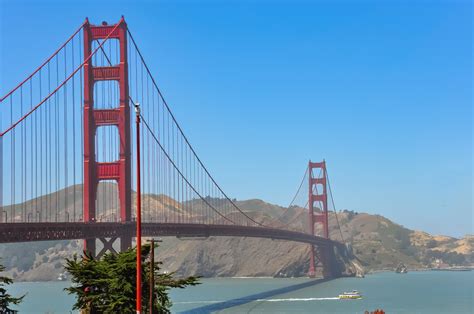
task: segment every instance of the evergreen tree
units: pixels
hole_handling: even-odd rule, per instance
[[[0,276],[0,313],[16,313],[9,307],[12,305],[17,305],[21,302],[24,297],[24,295],[18,298],[13,297],[9,294],[8,294],[6,290],[6,286],[13,283],[13,280],[10,278],[2,276]],[[4,266],[0,264],[0,273],[4,271],[5,267]]]
[[[89,313],[135,313],[136,285],[136,247],[117,254],[107,253],[100,260],[85,252],[80,258],[76,255],[71,259],[66,259],[65,269],[71,274],[73,285],[65,290],[70,294],[76,294],[76,302],[73,309],[79,309]],[[161,262],[157,262],[152,266],[149,258],[151,247],[149,244],[142,246],[142,309],[143,313],[149,312],[149,285],[148,280],[151,270],[155,271],[155,279],[153,313],[170,313],[171,301],[168,295],[169,288],[181,288],[199,284],[198,277],[189,277],[182,279],[175,279],[172,273],[167,274],[159,273]]]

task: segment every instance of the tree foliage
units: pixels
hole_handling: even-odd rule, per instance
[[[14,313],[14,311],[9,307],[12,305],[17,305],[21,302],[24,297],[24,295],[18,298],[14,297],[7,293],[6,286],[12,284],[13,280],[10,278],[2,276],[0,276],[0,313]],[[4,266],[0,264],[0,273],[4,271],[5,267]]]
[[[426,252],[425,261],[427,263],[432,260],[435,259],[440,259],[446,263],[450,264],[451,265],[461,265],[465,264],[466,260],[466,257],[462,254],[455,252],[444,252],[436,250],[430,250]]]
[[[74,255],[72,259],[66,259],[65,269],[71,274],[73,285],[65,290],[70,294],[76,295],[76,302],[73,309],[81,309],[93,313],[135,313],[136,287],[136,247],[117,254],[107,253],[100,260],[85,252],[81,257]],[[174,273],[159,273],[161,262],[157,262],[152,266],[149,260],[151,248],[150,244],[141,247],[142,265],[142,309],[144,313],[149,312],[149,284],[148,280],[152,267],[154,272],[155,279],[153,313],[170,313],[171,301],[168,295],[169,288],[183,288],[187,286],[199,284],[198,277],[189,277],[181,279],[174,279]]]

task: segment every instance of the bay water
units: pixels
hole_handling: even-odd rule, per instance
[[[434,271],[419,271],[406,274],[386,273],[371,274],[363,278],[344,278],[328,281],[324,281],[305,278],[227,278],[201,279],[202,284],[194,287],[170,290],[173,303],[172,313],[363,313],[367,310],[384,309],[386,313],[432,314],[437,313],[474,313],[474,272]],[[78,313],[71,310],[75,299],[62,290],[71,282],[21,282],[9,287],[9,291],[15,295],[27,293],[23,303],[18,307],[20,313]],[[361,300],[341,300],[337,298],[340,293],[356,289],[364,296]]]

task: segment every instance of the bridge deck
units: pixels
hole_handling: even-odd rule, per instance
[[[98,223],[64,222],[62,223],[0,223],[0,243],[24,242],[37,241],[82,239],[93,238],[110,238],[124,236],[135,236],[135,222],[121,223],[96,222]],[[223,236],[265,238],[290,241],[313,244],[319,246],[324,246],[328,245],[339,246],[344,244],[321,237],[294,231],[260,227],[229,225],[182,224],[172,223],[142,223],[142,232],[143,236],[151,236],[198,237]]]

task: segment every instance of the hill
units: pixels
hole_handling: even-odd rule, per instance
[[[368,271],[394,269],[401,261],[411,269],[430,268],[436,260],[452,265],[471,265],[474,261],[474,236],[466,236],[461,239],[444,236],[434,236],[425,232],[410,230],[381,216],[344,210],[337,213],[337,220],[334,213],[330,213],[330,238],[341,241],[341,232],[344,241],[352,246],[355,259],[346,262],[349,272],[355,272],[361,265]],[[175,271],[180,275],[198,274],[205,277],[224,276],[305,276],[309,264],[308,245],[291,242],[251,238],[211,237],[204,239],[187,239],[165,238],[158,250],[158,258],[162,260],[166,271]],[[9,274],[17,280],[31,281],[54,280],[62,270],[63,258],[82,251],[82,241],[52,241],[48,242],[22,243],[0,245],[0,256]],[[293,230],[304,231],[307,227],[306,219],[307,211],[299,207],[285,208],[255,199],[237,202],[238,206],[254,218],[268,225],[279,227],[284,225]],[[165,216],[185,210],[175,200],[159,195],[149,195],[144,197],[144,218],[147,214],[154,215],[157,210]],[[114,198],[113,185],[100,186],[98,200],[109,199],[98,204],[112,203],[109,198]],[[115,209],[102,206],[99,210],[101,219],[106,220],[113,218]],[[56,193],[59,204],[63,203],[60,197],[70,195],[72,187]],[[75,186],[76,193],[81,194],[81,186]],[[76,208],[81,208],[80,196],[77,201]],[[59,215],[64,215],[64,208],[60,208]],[[65,208],[70,208],[75,204],[67,204]],[[316,230],[321,234],[321,228],[317,226]],[[342,232],[337,228],[338,222]]]

